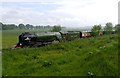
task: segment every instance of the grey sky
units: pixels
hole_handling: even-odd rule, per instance
[[[18,1],[20,0],[14,1],[16,0],[8,0],[10,1],[4,0],[4,1],[2,0],[2,5],[0,9],[2,14],[1,15],[2,19],[0,19],[1,22],[6,23],[11,23],[20,24],[18,23],[29,24],[27,23],[34,25],[55,25],[57,24],[68,27],[78,27],[91,26],[95,24],[100,24],[104,25],[107,22],[112,22],[113,24],[117,24],[118,22],[118,1],[120,0],[28,0],[30,1],[26,0],[27,1],[22,0]]]

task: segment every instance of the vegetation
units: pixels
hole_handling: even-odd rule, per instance
[[[115,31],[120,34],[120,24],[117,24],[115,27]]]
[[[45,47],[35,48],[29,48],[13,49],[9,49],[12,48],[13,44],[17,43],[17,39],[18,35],[19,34],[24,31],[3,31],[3,50],[2,57],[3,55],[2,61],[3,65],[2,72],[3,76],[47,76],[86,76],[90,73],[92,73],[97,76],[118,76],[118,35],[106,35],[94,38],[89,38],[72,41],[66,42],[56,43],[49,45]]]
[[[7,29],[12,30],[17,29],[17,26],[14,24],[1,24],[2,26],[2,30],[9,30]]]
[[[111,34],[113,30],[113,24],[109,22],[110,23],[106,23],[106,26],[104,28],[105,33],[107,34]]]
[[[46,29],[52,32],[58,32],[62,30],[64,28],[66,27],[61,27],[60,25],[56,25],[52,26],[48,25],[44,26],[42,25],[34,26],[29,24],[23,25],[25,24],[14,25],[16,24],[4,24],[0,22],[0,30],[37,30],[35,29],[39,30],[37,29],[44,30]],[[104,31],[106,35],[107,34],[111,34],[114,29],[116,33],[117,31],[117,34],[120,30],[120,25],[118,24],[114,27],[112,23],[110,22],[106,23],[106,25],[102,30],[102,26],[100,25],[94,25],[91,30],[92,34],[91,32],[92,36],[98,36],[101,31]]]
[[[57,32],[61,31],[61,26],[60,25],[57,25],[53,26],[53,27],[51,31],[53,32]]]
[[[41,25],[35,26],[29,24],[23,25],[25,24],[14,25],[16,24],[6,24],[0,23],[0,30],[17,30],[15,29],[20,30],[24,30],[22,29],[26,30],[25,29],[29,30],[42,29],[48,29],[50,30],[54,27],[52,26],[48,26],[50,25],[45,26],[41,26],[43,25],[39,26]]]
[[[26,32],[37,32],[37,33],[49,31],[48,29],[43,29],[45,30],[40,29],[42,30],[39,29],[37,30],[3,30],[2,33],[2,47],[5,48],[9,48],[13,47],[17,44],[18,40],[18,37],[21,33]]]
[[[2,76],[2,31],[0,29],[0,76]]]
[[[118,24],[114,26],[113,25],[111,22],[109,22],[105,24],[107,25],[102,28],[102,26],[100,25],[94,25],[91,30],[91,34],[92,36],[96,36],[101,35],[99,34],[103,32],[103,34],[108,34],[106,35],[116,33],[120,33],[120,24]]]
[[[93,36],[98,36],[102,28],[102,26],[100,25],[94,25],[92,29],[91,30],[92,33],[90,34]]]
[[[19,29],[25,29],[26,28],[24,24],[20,24],[18,25]]]
[[[2,30],[2,23],[0,23],[0,30]]]
[[[18,40],[18,36],[23,32],[30,32],[28,31],[35,32],[40,32],[47,31],[51,30],[48,28],[51,26],[37,26],[33,27],[33,26],[29,24],[23,25],[25,24],[19,24],[18,26],[9,24],[4,24],[0,23],[0,29],[5,30],[3,31],[2,32],[2,74],[4,76],[87,76],[91,75],[100,76],[118,76],[118,75],[120,72],[118,70],[118,46],[120,46],[120,44],[118,42],[119,38],[117,34],[111,34],[111,33],[114,28],[115,30],[118,34],[120,30],[120,26],[119,24],[117,25],[113,28],[113,27],[112,23],[106,23],[106,25],[104,28],[105,34],[109,34],[111,35],[108,35],[98,36],[100,31],[102,30],[102,29],[101,25],[94,25],[91,31],[93,36],[97,36],[98,37],[87,38],[78,40],[62,42],[60,43],[54,43],[50,45],[44,47],[36,48],[27,48],[11,49],[17,44]],[[52,29],[53,32],[57,32],[61,30],[61,26],[54,26]],[[16,27],[15,29],[13,28]],[[12,30],[7,30],[10,29]],[[17,29],[19,30],[14,30]],[[43,29],[44,27],[44,31]]]

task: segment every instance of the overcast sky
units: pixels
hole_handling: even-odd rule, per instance
[[[96,24],[100,24],[104,25],[107,22],[112,22],[113,24],[117,24],[118,22],[118,1],[120,0],[25,0],[27,1],[21,0],[2,0],[1,3],[0,11],[2,19],[0,19],[1,22],[3,23],[12,24],[10,23],[18,24],[22,23],[24,24],[41,25],[55,25],[57,24],[68,27],[80,27],[91,26]]]

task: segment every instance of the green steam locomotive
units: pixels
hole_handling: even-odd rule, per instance
[[[20,47],[38,47],[47,45],[53,43],[65,41],[69,41],[78,39],[82,38],[82,32],[76,31],[69,31],[67,32],[49,32],[39,33],[35,33],[25,32],[20,35],[19,36],[19,41],[15,48]]]

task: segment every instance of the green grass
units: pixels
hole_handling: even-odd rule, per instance
[[[40,32],[49,31],[45,29],[46,30],[3,30],[2,33],[2,48],[11,48],[15,46],[17,44],[18,40],[18,36],[24,32],[30,32],[28,31],[33,32]]]
[[[34,48],[30,48],[14,49],[14,50],[9,48],[13,45],[12,40],[10,41],[8,41],[3,40],[5,44],[4,45],[7,45],[7,47],[4,46],[2,56],[3,56],[2,61],[3,66],[2,71],[3,76],[46,76],[87,76],[89,71],[90,72],[94,73],[94,75],[99,76],[118,76],[118,36],[116,35],[112,35],[110,36],[104,36],[93,38],[81,39],[76,41],[64,42],[54,44],[46,46],[47,47]],[[13,39],[16,37],[17,37],[17,33],[12,33],[15,34],[7,37],[10,37],[12,39],[11,36],[15,37]],[[17,43],[17,39],[16,38],[13,42],[16,40]],[[9,45],[6,44],[9,42]]]
[[[2,31],[0,29],[0,78],[2,75]]]

